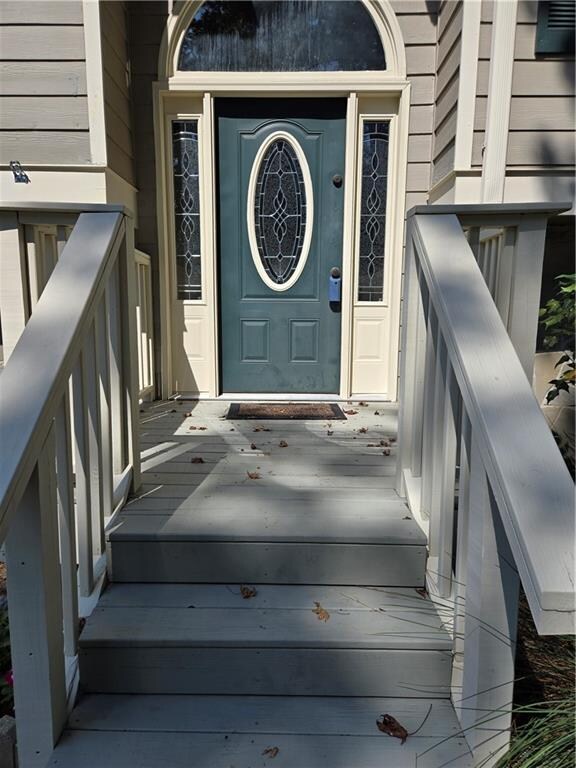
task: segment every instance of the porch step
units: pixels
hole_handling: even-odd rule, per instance
[[[81,634],[81,680],[88,691],[107,693],[354,696],[446,697],[450,681],[451,639],[434,604],[413,589],[375,589],[355,587],[255,585],[256,595],[243,599],[239,585],[112,585],[103,596]]]
[[[449,765],[453,768],[471,768],[472,761],[450,702],[437,699],[415,699],[217,696],[92,695],[84,696],[71,715],[68,726],[49,764],[50,768],[155,768],[162,766],[174,768],[257,768],[262,765],[278,768],[417,768],[438,768]],[[411,734],[425,721],[421,729],[402,745],[398,740],[378,731],[375,720],[383,713],[392,714]]]
[[[236,582],[357,584],[419,587],[423,585],[426,553],[426,538],[411,516],[405,502],[391,489],[325,489],[282,487],[260,487],[257,480],[248,485],[211,484],[210,488],[196,489],[187,497],[154,496],[153,490],[127,505],[108,532],[114,582]]]

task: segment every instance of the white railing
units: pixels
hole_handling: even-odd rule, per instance
[[[0,262],[0,323],[2,328],[3,362],[8,360],[57,262],[77,220],[81,206],[74,206],[63,210],[57,205],[48,210],[29,207],[25,209],[13,207],[0,210],[0,248],[2,255]],[[149,255],[135,249],[137,300],[136,307],[138,331],[139,382],[141,399],[154,397],[154,371],[151,263]]]
[[[408,219],[402,341],[398,477],[398,490],[406,494],[415,516],[429,532],[428,589],[452,616],[455,646],[452,697],[464,733],[479,765],[494,765],[508,745],[514,677],[514,658],[519,580],[523,585],[537,628],[542,634],[562,634],[574,631],[574,486],[534,396],[526,375],[538,318],[527,317],[525,306],[534,292],[525,270],[542,256],[531,254],[519,226],[532,233],[534,248],[543,247],[542,206],[519,221],[514,207],[456,209],[431,206],[415,210]],[[503,303],[506,294],[508,333],[471,248],[478,244],[481,229],[502,230],[494,236],[503,238],[504,246],[489,241],[478,255],[493,290]],[[506,247],[512,240],[523,245],[507,253]],[[508,274],[506,291],[497,274]],[[518,323],[523,312],[527,320],[522,328]],[[530,276],[539,286],[540,272]],[[462,228],[470,227],[467,240]]]
[[[119,207],[91,206],[91,211],[77,214],[77,220],[0,377],[0,540],[5,540],[8,574],[8,599],[19,757],[23,767],[44,766],[64,726],[77,680],[77,636],[83,601],[93,602],[105,573],[105,523],[140,481],[138,418],[138,373],[136,327],[136,286],[132,219]]]

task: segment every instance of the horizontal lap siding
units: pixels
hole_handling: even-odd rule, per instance
[[[0,163],[19,160],[23,164],[87,164],[91,162],[88,113],[84,37],[82,4],[80,0],[33,2],[22,0],[4,0],[0,5]]]
[[[461,0],[445,0],[440,7],[438,22],[438,37],[436,50],[437,70],[435,97],[434,132],[432,183],[437,183],[454,169],[455,139],[456,132],[458,89],[461,48],[462,22],[463,10]]]
[[[109,168],[131,184],[135,185],[134,155],[132,129],[130,81],[130,57],[125,2],[109,1],[100,3],[103,73],[107,156]]]
[[[404,39],[407,64],[407,75],[411,85],[411,105],[409,123],[406,211],[415,205],[427,202],[430,184],[432,153],[436,57],[437,17],[437,3],[424,0],[394,0],[392,4]]]
[[[523,166],[548,167],[574,165],[575,94],[574,59],[566,56],[549,54],[544,57],[535,54],[537,3],[531,0],[519,0],[515,41],[509,140],[507,154],[507,168]],[[473,157],[475,165],[481,166],[487,103],[491,33],[490,24],[492,5],[484,0],[480,41],[480,59],[475,119]]]

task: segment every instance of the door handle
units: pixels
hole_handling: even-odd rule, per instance
[[[330,270],[329,285],[329,303],[341,303],[341,272],[338,267],[334,267]]]

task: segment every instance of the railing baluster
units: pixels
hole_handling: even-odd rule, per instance
[[[136,331],[136,321],[134,309],[136,305],[136,274],[134,256],[134,235],[133,224],[131,220],[126,219],[125,237],[118,254],[120,283],[125,287],[124,299],[121,303],[122,353],[122,376],[124,391],[125,436],[128,462],[132,467],[132,488],[137,489],[141,484],[140,460],[139,413],[138,362],[138,341]]]
[[[99,437],[101,468],[100,476],[101,484],[101,519],[103,523],[113,514],[113,491],[112,446],[111,424],[109,350],[106,314],[105,294],[96,313],[95,324],[95,335],[97,370],[99,389]],[[100,531],[104,549],[105,545],[104,534],[104,523]]]
[[[515,646],[519,582],[514,562],[489,485],[480,451],[472,433],[470,456],[469,502],[466,577],[466,606],[463,659],[462,699],[456,703],[461,713],[461,722],[477,761],[487,760],[486,766],[494,766],[510,739],[511,708],[515,671]]]
[[[92,592],[94,585],[94,566],[91,512],[90,456],[88,441],[88,427],[87,398],[83,355],[77,363],[72,376],[73,387],[74,455],[77,521],[77,528],[80,595],[87,598]]]
[[[55,472],[54,430],[51,429],[13,520],[6,541],[6,561],[9,574],[8,597],[12,660],[15,683],[15,705],[20,765],[27,768],[44,768],[66,721],[67,711],[62,622],[62,598],[59,567],[58,523]]]
[[[124,436],[123,416],[124,394],[122,384],[122,360],[121,321],[119,301],[119,270],[117,263],[113,269],[106,289],[105,298],[107,309],[107,323],[109,348],[111,408],[113,472],[116,478],[120,476],[126,465],[126,456]]]
[[[29,305],[30,312],[32,312],[38,300],[41,290],[41,280],[40,267],[37,243],[37,228],[33,225],[25,225],[25,236],[27,260],[27,268],[29,295],[30,307]]]
[[[430,518],[432,488],[433,482],[434,460],[434,431],[436,419],[435,405],[436,401],[436,365],[438,325],[436,316],[431,301],[428,305],[424,394],[423,442],[422,455],[422,475],[421,508],[424,517]]]
[[[514,274],[515,247],[516,231],[514,227],[506,227],[503,231],[499,251],[499,259],[495,297],[495,302],[504,324],[508,329],[513,274]]]
[[[86,344],[82,352],[85,375],[88,418],[88,439],[91,494],[91,501],[90,518],[92,527],[93,551],[96,556],[102,554],[105,550],[103,506],[102,447],[100,436],[100,397],[96,355],[96,319],[87,337]]]
[[[441,343],[437,359],[437,393],[435,441],[432,498],[431,502],[430,555],[434,571],[431,575],[437,593],[444,598],[450,595],[452,583],[452,560],[457,444],[456,422],[458,405],[458,393],[453,371],[448,358],[445,343]]]
[[[0,211],[0,305],[4,363],[5,365],[23,330],[29,314],[28,285],[26,261],[26,249],[16,212]]]
[[[60,539],[61,577],[62,583],[63,611],[64,652],[66,656],[73,657],[77,655],[78,623],[78,592],[75,514],[70,423],[70,397],[66,390],[55,420],[56,454],[58,508]]]

